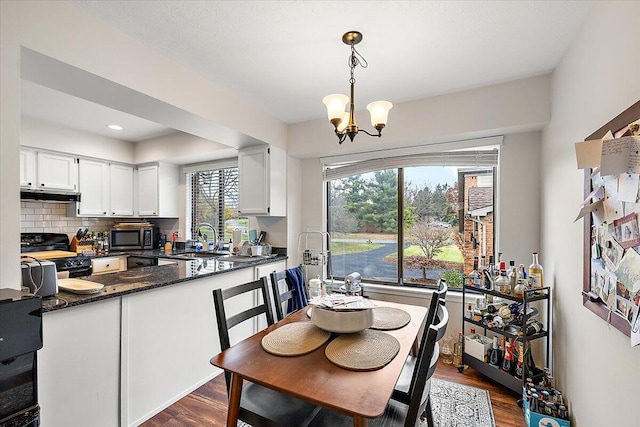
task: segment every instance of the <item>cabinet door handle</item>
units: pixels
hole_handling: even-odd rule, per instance
[[[44,187],[46,185],[43,183],[40,185]]]

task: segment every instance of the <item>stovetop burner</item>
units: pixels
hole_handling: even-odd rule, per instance
[[[69,238],[66,234],[58,233],[21,233],[21,251],[23,255],[28,257],[30,252],[38,252],[58,250],[63,251],[69,251]],[[65,271],[69,272],[69,277],[78,277],[91,275],[92,269],[91,258],[82,254],[77,256],[55,258],[49,259],[56,264],[56,271],[61,272]]]

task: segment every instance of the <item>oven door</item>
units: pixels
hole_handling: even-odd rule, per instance
[[[117,249],[121,250],[132,249],[139,249],[143,248],[143,230],[137,228],[133,229],[110,229],[110,249]]]
[[[38,422],[33,420],[39,419],[39,409],[37,401],[37,392],[36,351],[13,357],[0,361],[0,425],[5,426],[13,426],[38,425]]]

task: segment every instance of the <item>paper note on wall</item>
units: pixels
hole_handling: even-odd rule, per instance
[[[600,167],[600,160],[602,149],[602,139],[592,140],[576,143],[575,146],[577,162],[577,167],[580,169]]]
[[[640,175],[636,173],[622,173],[618,178],[618,200],[624,202],[635,203],[637,199],[638,192],[640,179],[639,180]]]
[[[609,131],[600,139],[592,140],[576,143],[575,146],[578,169],[591,168],[597,168],[600,166],[603,141],[615,138],[611,131]]]
[[[640,137],[634,136],[627,137],[603,141],[600,165],[601,175],[618,175],[624,172],[633,173],[640,173]]]

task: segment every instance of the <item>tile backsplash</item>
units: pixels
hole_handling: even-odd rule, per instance
[[[63,203],[21,201],[20,232],[41,232],[64,233],[68,234],[71,239],[74,236],[79,228],[87,228],[91,231],[99,232],[108,230],[115,224],[116,220],[112,218],[100,218],[94,217],[90,218],[70,217],[67,216],[67,204]]]

